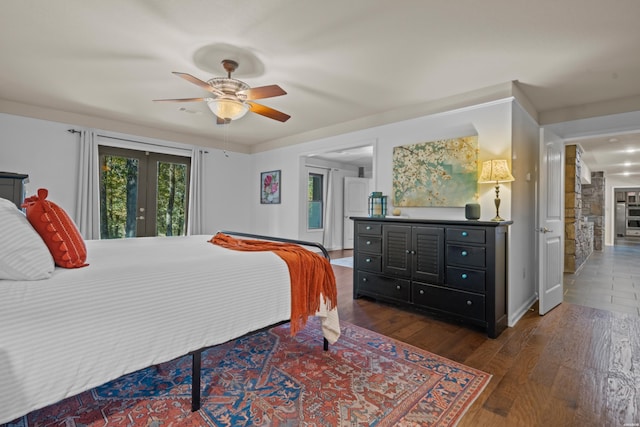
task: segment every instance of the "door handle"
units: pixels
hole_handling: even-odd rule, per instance
[[[553,230],[546,227],[540,227],[538,231],[542,233],[548,233],[553,231]]]

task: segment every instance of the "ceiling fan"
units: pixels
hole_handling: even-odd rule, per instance
[[[221,62],[228,74],[227,78],[221,77],[212,78],[206,82],[186,73],[174,72],[172,73],[212,93],[215,97],[201,98],[164,99],[154,100],[156,102],[206,102],[208,107],[216,116],[218,124],[227,124],[242,117],[249,111],[256,113],[269,118],[283,122],[287,121],[291,117],[284,113],[266,106],[253,102],[253,100],[285,95],[285,91],[277,85],[264,86],[252,88],[244,82],[231,77],[231,73],[237,69],[238,65],[236,61],[226,59]]]

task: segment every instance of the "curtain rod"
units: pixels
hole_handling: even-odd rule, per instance
[[[184,151],[191,152],[191,149],[184,148],[180,147],[174,147],[169,145],[165,145],[153,143],[122,138],[99,134],[95,135],[99,137],[122,141],[148,145],[174,149]],[[67,131],[73,134],[77,133],[81,133],[81,131],[74,129],[68,129]],[[205,154],[209,152],[206,150],[202,150]]]

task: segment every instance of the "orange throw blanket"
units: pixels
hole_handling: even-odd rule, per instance
[[[217,233],[209,242],[229,249],[243,251],[272,251],[285,261],[289,269],[291,285],[291,336],[304,328],[308,317],[313,315],[320,309],[320,299],[322,295],[329,311],[337,306],[337,291],[334,273],[329,261],[324,257],[303,248],[297,244],[244,239],[236,239],[225,234]]]

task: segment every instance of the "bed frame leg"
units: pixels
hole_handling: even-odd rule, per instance
[[[192,399],[191,408],[192,412],[199,411],[201,404],[200,400],[201,398],[201,358],[202,350],[198,350],[192,353]]]
[[[329,343],[327,339],[325,338],[323,338],[323,349],[324,351],[328,351],[329,347]]]

